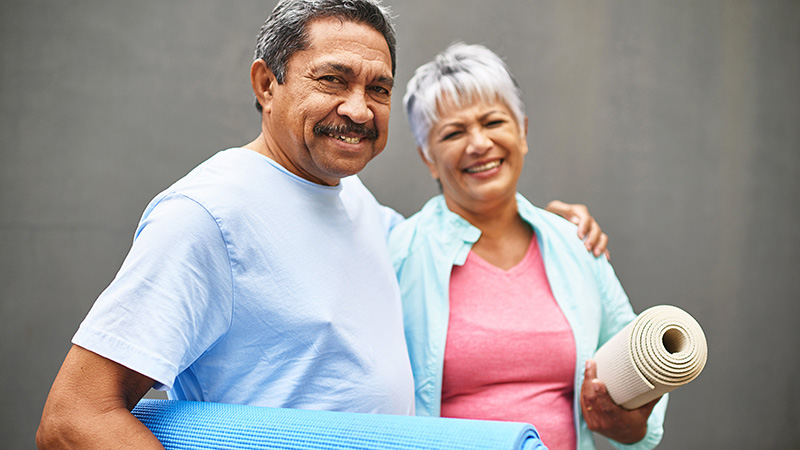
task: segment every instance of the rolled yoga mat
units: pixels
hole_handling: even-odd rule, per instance
[[[604,382],[613,401],[626,409],[635,409],[695,379],[705,366],[707,358],[707,343],[702,328],[691,315],[679,308],[667,305],[661,305],[647,309],[600,348],[594,356],[597,366],[597,377]]]
[[[132,413],[151,430],[167,450],[180,449],[408,449],[473,449],[546,450],[533,426],[525,423],[353,413],[274,408],[205,402],[142,399]]]

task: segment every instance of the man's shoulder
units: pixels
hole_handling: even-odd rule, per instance
[[[204,205],[222,207],[234,206],[251,203],[255,198],[262,198],[270,193],[279,191],[280,187],[275,185],[274,181],[282,178],[275,172],[279,172],[268,158],[246,149],[240,148],[231,148],[217,153],[201,163],[163,192],[162,194],[179,194],[192,199]]]
[[[189,172],[154,197],[146,207],[140,221],[140,226],[155,213],[162,217],[173,217],[180,220],[189,211],[194,210],[202,216],[208,216],[215,221],[238,210],[253,198],[252,186],[243,178],[241,168],[247,166],[245,155],[233,148],[218,152],[196,166]],[[189,221],[189,215],[178,222],[185,223]]]

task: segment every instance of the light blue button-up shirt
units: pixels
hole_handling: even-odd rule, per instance
[[[392,261],[399,281],[403,303],[405,332],[415,380],[416,411],[418,415],[440,416],[444,353],[449,317],[449,285],[452,265],[463,265],[472,246],[480,237],[481,231],[447,208],[444,197],[440,195],[431,199],[420,211],[392,230],[389,242]],[[579,449],[595,449],[592,434],[581,414],[579,395],[583,381],[585,361],[592,358],[597,349],[636,317],[628,299],[610,264],[603,258],[593,258],[578,238],[575,224],[535,207],[517,193],[519,215],[534,228],[541,251],[547,276],[554,296],[573,332],[576,348],[575,393],[573,407]],[[642,450],[654,448],[661,440],[667,401],[666,394],[655,408],[648,421],[648,433],[640,442],[628,445],[610,441],[616,448]]]

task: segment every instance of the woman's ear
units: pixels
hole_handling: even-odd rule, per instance
[[[271,103],[274,85],[277,81],[272,71],[267,67],[266,62],[262,59],[257,59],[252,63],[250,75],[252,87],[257,101],[261,106],[263,111],[269,111]]]
[[[524,126],[523,133],[521,138],[523,147],[522,152],[523,155],[526,155],[528,152],[527,136],[528,132],[528,118],[526,115],[524,118]]]
[[[435,165],[432,161],[428,159],[421,147],[417,147],[418,152],[421,158],[428,168],[431,174],[432,178],[438,180],[439,178],[438,170]]]

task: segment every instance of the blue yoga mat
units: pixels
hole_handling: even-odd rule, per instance
[[[546,450],[533,426],[522,423],[353,413],[274,408],[216,403],[142,399],[132,413],[150,429],[167,449],[423,449],[473,449]]]

